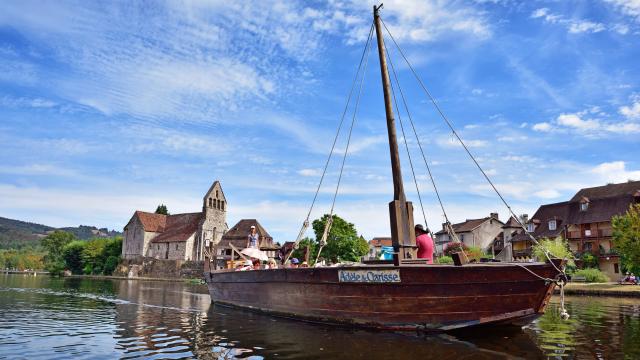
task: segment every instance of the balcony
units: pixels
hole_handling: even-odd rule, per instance
[[[591,230],[588,235],[587,232],[589,230],[581,231],[570,231],[566,234],[568,239],[594,238],[598,238],[611,237],[612,235],[612,229],[600,229],[598,230]]]

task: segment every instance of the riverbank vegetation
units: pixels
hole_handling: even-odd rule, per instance
[[[28,270],[44,270],[44,262],[43,258],[45,255],[45,251],[40,248],[26,247],[27,248],[13,249],[0,249],[0,269],[19,270],[19,271]]]
[[[621,260],[624,270],[632,272],[636,274],[640,274],[640,204],[631,205],[625,214],[621,216],[616,216],[612,218],[612,225],[613,229],[612,236],[615,247],[621,256]]]
[[[326,241],[326,245],[322,248],[322,252],[319,257],[325,259],[332,263],[336,263],[342,261],[359,261],[361,257],[367,254],[369,250],[369,246],[365,239],[358,235],[355,225],[334,214],[332,217],[332,223]],[[329,214],[325,214],[322,218],[314,220],[312,224],[316,239],[306,238],[300,241],[298,249],[293,252],[292,257],[296,257],[302,261],[307,253],[312,266],[318,253],[326,224],[329,218]]]
[[[62,231],[56,231],[42,240],[42,246],[46,251],[44,258],[44,266],[51,274],[56,275],[68,270],[75,274],[100,275],[111,275],[119,263],[122,245],[122,237],[106,238],[95,238],[87,241],[79,240],[72,234]]]

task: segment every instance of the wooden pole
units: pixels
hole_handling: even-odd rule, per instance
[[[413,211],[412,204],[406,201],[406,197],[404,192],[398,148],[395,123],[393,112],[390,79],[388,71],[381,22],[378,12],[382,5],[376,7],[374,4],[373,8],[379,58],[382,80],[389,143],[394,191],[394,200],[389,204],[392,242],[394,249],[394,263],[397,267],[401,260],[407,258],[415,258],[415,232],[413,226]]]

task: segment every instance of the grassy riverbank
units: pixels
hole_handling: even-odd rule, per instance
[[[640,286],[636,285],[619,285],[616,283],[570,283],[565,286],[565,294],[570,295],[583,295],[606,296],[640,297]],[[556,292],[559,292],[558,288],[556,288]]]

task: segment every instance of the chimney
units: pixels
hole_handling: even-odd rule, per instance
[[[492,218],[496,220],[499,220],[499,216],[498,213],[494,212],[493,212],[491,213],[490,214],[490,218]]]

